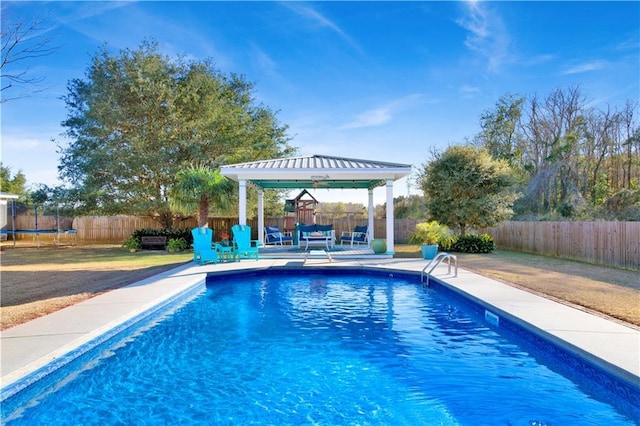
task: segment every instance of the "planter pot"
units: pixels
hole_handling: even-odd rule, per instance
[[[437,254],[438,250],[438,245],[421,245],[421,248],[423,259],[427,260],[431,260],[435,258]]]
[[[373,239],[371,242],[371,247],[375,254],[381,254],[386,253],[387,250],[386,241],[385,239]]]

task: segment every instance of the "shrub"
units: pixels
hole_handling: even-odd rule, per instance
[[[189,246],[184,238],[172,238],[168,240],[166,248],[169,251],[180,251],[184,250]]]
[[[417,224],[413,233],[409,238],[409,244],[422,244],[433,245],[437,244],[441,250],[448,250],[451,245],[456,241],[456,237],[446,225],[439,224],[437,221],[425,222]]]
[[[495,243],[492,237],[486,233],[481,235],[473,234],[468,234],[464,236],[460,236],[451,247],[450,250],[455,252],[472,253],[489,253],[496,248]]]
[[[141,245],[139,239],[137,238],[133,235],[131,235],[128,239],[123,242],[122,247],[128,249],[132,251],[136,251],[140,249]]]

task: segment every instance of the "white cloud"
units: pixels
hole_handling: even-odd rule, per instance
[[[541,54],[536,56],[532,56],[525,58],[520,62],[525,66],[532,66],[545,64],[550,62],[557,58],[556,57],[555,55],[547,54]]]
[[[464,43],[468,49],[480,55],[486,59],[488,63],[488,70],[491,72],[497,72],[508,59],[508,47],[510,43],[508,34],[501,18],[483,4],[475,1],[466,2],[468,12],[466,16],[457,20],[457,24],[469,32]]]
[[[391,111],[389,107],[381,108],[370,110],[357,115],[354,120],[342,126],[343,129],[352,129],[366,127],[372,127],[379,126],[383,125],[388,122],[392,120],[392,115]]]
[[[330,29],[337,34],[358,52],[363,53],[362,48],[344,31],[335,23],[314,9],[306,5],[301,5],[295,2],[284,2],[284,6],[301,16],[308,18],[322,27]]]
[[[77,4],[69,5],[71,7],[66,11],[70,12],[58,17],[59,22],[68,24],[70,22],[83,20],[104,14],[113,10],[132,5],[134,3],[127,1],[111,1],[109,2],[77,2]]]
[[[54,185],[59,184],[57,177],[57,163],[58,157],[54,143],[51,142],[47,136],[26,138],[2,133],[2,162],[4,166],[9,166],[14,173],[22,171],[27,179],[27,184],[44,183],[48,185]]]
[[[7,151],[14,152],[24,152],[33,151],[39,149],[43,144],[37,139],[31,138],[27,138],[13,137],[9,135],[3,135],[2,148],[5,155]]]
[[[254,43],[251,44],[251,54],[252,52],[251,61],[259,70],[272,77],[281,78],[281,76],[278,71],[278,67],[276,62],[262,49]]]
[[[354,129],[368,127],[376,127],[381,126],[389,122],[393,119],[394,115],[411,107],[417,103],[423,96],[420,94],[412,94],[407,96],[393,100],[377,108],[368,110],[356,115],[354,119],[340,127],[342,129]]]
[[[469,97],[473,96],[477,94],[481,91],[479,87],[467,85],[464,85],[460,87],[460,91],[464,97]]]
[[[595,60],[592,61],[574,65],[567,68],[561,73],[564,75],[569,75],[583,73],[587,72],[594,71],[606,68],[608,64],[605,60]]]

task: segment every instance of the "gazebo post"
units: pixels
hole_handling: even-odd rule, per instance
[[[263,233],[264,225],[264,190],[259,187],[258,192],[257,208],[258,210],[257,214],[258,218],[258,239],[260,243],[264,244],[264,231]]]
[[[15,249],[16,245],[16,216],[15,203],[15,199],[11,199],[12,207],[12,228],[13,246]]]
[[[246,179],[240,179],[239,182],[239,225],[246,225],[247,215],[247,184]]]
[[[375,238],[374,231],[374,205],[373,188],[369,188],[368,191],[368,232],[369,244]]]
[[[393,194],[393,179],[386,179],[386,193],[387,197],[386,204],[386,234],[387,250],[387,254],[393,255],[395,253],[394,248],[394,217]]]

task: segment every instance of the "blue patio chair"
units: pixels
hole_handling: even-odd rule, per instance
[[[355,245],[359,245],[362,244],[367,245],[369,244],[368,233],[368,226],[364,225],[365,226],[356,226],[352,232],[342,232],[341,237],[341,245],[348,244],[352,247]]]
[[[259,240],[251,240],[251,227],[246,225],[241,225],[237,224],[232,227],[234,251],[238,259],[255,257],[257,261],[259,258],[259,253],[258,249],[261,244]]]
[[[208,228],[200,227],[192,229],[193,242],[192,246],[194,250],[194,254],[193,261],[201,265],[208,263],[218,263],[218,253],[213,247],[213,230]]]
[[[269,244],[280,245],[289,244],[293,245],[293,237],[291,232],[283,232],[279,230],[279,227],[275,226],[265,226],[265,244]]]

